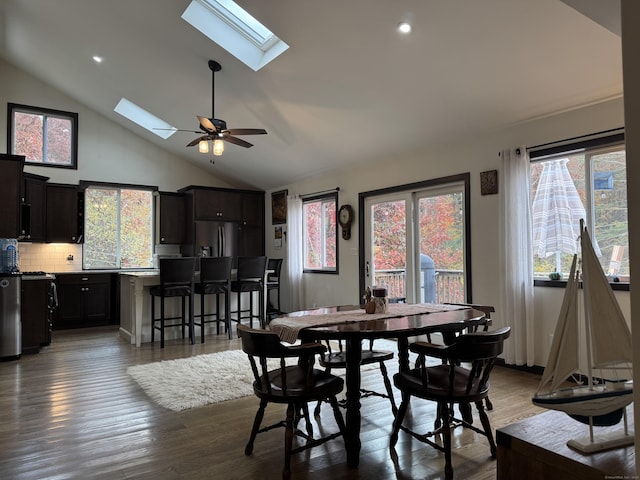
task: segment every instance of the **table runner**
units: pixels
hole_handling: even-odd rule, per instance
[[[271,321],[268,327],[271,331],[277,333],[281,340],[292,344],[298,339],[299,330],[310,327],[327,326],[351,323],[355,322],[375,320],[413,315],[465,309],[470,307],[458,305],[425,303],[419,304],[398,304],[388,304],[388,311],[384,313],[367,314],[363,309],[359,309],[327,313],[323,313],[319,310],[308,315],[292,317],[280,317]]]

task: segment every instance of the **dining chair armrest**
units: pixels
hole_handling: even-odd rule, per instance
[[[432,357],[441,358],[447,358],[450,347],[447,345],[434,344],[432,343],[421,341],[412,343],[409,347],[409,349],[411,352]]]
[[[327,347],[319,343],[314,342],[308,343],[296,345],[288,346],[287,351],[291,352],[293,357],[294,356],[306,355],[321,354],[327,351]]]

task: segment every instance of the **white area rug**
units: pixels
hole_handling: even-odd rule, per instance
[[[127,372],[141,387],[150,398],[163,407],[174,411],[178,411],[253,395],[253,376],[247,355],[239,349],[216,353],[199,355],[180,359],[163,361],[128,367]],[[395,351],[395,343],[386,341],[384,348]],[[377,365],[367,365],[361,370],[378,369]],[[279,368],[279,360],[275,360],[270,369]],[[334,375],[344,373],[340,371],[333,371]],[[382,339],[379,347],[376,340],[377,348],[383,347]]]
[[[160,405],[174,411],[178,411],[242,397],[253,394],[253,377],[247,355],[239,349],[210,354],[206,354],[180,359],[157,362],[129,367],[127,372],[143,389],[147,395]]]

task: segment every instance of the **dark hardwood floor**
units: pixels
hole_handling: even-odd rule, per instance
[[[167,342],[165,349],[147,344],[138,349],[119,339],[117,327],[54,331],[52,344],[34,355],[25,355],[18,361],[0,363],[0,478],[13,480],[70,479],[145,479],[277,479],[281,477],[283,453],[283,431],[279,429],[258,435],[252,457],[245,457],[244,449],[257,406],[257,399],[253,396],[176,413],[155,405],[126,373],[127,366],[239,348],[238,339],[229,340],[223,335],[206,337],[206,343],[193,345],[181,340]],[[402,433],[397,446],[398,464],[391,462],[388,447],[392,416],[388,400],[373,397],[362,400],[362,449],[359,469],[346,467],[342,440],[338,439],[293,457],[293,479],[441,479],[444,462],[440,453]],[[492,379],[491,398],[495,408],[489,414],[494,429],[541,412],[530,400],[539,376],[496,366]],[[454,474],[457,479],[492,479],[496,477],[496,462],[490,458],[488,444],[484,438],[472,432],[456,429],[454,436]],[[434,404],[417,401],[412,404],[408,417],[427,431],[433,426]],[[379,370],[363,371],[363,384],[384,391]],[[318,429],[333,429],[335,425],[329,408],[323,407]],[[284,418],[284,407],[268,406],[266,422]],[[391,374],[397,369],[393,361],[389,366]]]

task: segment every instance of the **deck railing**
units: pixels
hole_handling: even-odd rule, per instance
[[[465,301],[464,275],[462,271],[458,270],[436,270],[434,275],[435,283],[435,303],[461,303]],[[387,289],[387,294],[389,298],[406,298],[406,270],[402,269],[393,269],[388,270],[375,270],[374,285],[384,285]],[[424,277],[420,275],[421,280]],[[423,284],[420,288],[424,288]]]

